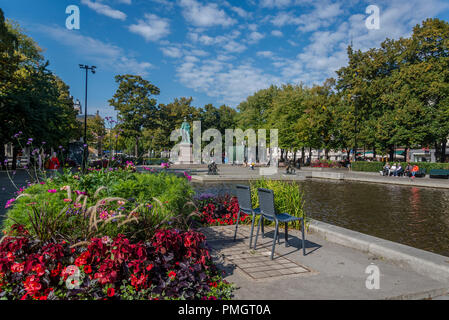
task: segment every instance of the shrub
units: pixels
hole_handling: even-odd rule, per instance
[[[356,162],[351,163],[352,170],[356,171],[371,172],[378,172],[382,170],[386,162],[377,162],[360,161]],[[441,163],[419,162],[410,162],[411,166],[416,165],[421,169],[426,169],[426,174],[429,174],[430,170],[435,169],[449,169],[449,163]],[[405,169],[407,162],[400,162],[401,166]],[[389,164],[397,163],[400,161],[394,161]]]
[[[204,235],[193,231],[181,232],[174,230],[158,230],[150,243],[132,243],[121,234],[113,239],[107,237],[91,239],[87,247],[71,246],[65,242],[56,243],[52,242],[42,243],[31,237],[22,226],[14,225],[9,235],[0,241],[0,299],[31,299],[35,300],[58,299],[93,299],[97,300],[108,299],[206,299],[213,298],[230,299],[233,287],[222,279],[211,260],[206,245]]]
[[[145,158],[143,162],[144,162],[145,165],[162,165],[160,164],[165,163],[169,162],[169,159],[165,158]]]
[[[338,168],[342,167],[342,166],[341,162],[328,160],[319,160],[312,162],[310,166],[312,167],[329,168]]]
[[[7,211],[7,216],[3,223],[3,229],[7,230],[14,224],[23,224],[33,235],[37,236],[42,240],[47,240],[54,236],[71,240],[82,239],[88,236],[103,235],[116,236],[119,232],[133,238],[142,238],[152,236],[152,232],[163,224],[173,222],[184,223],[188,215],[193,209],[188,206],[193,191],[186,178],[164,173],[158,174],[143,174],[130,172],[126,170],[115,171],[95,171],[83,176],[67,175],[53,180],[49,179],[46,183],[32,185],[22,192],[16,200],[12,199],[8,204],[12,208]],[[74,185],[63,185],[68,182]],[[101,186],[95,190],[91,188]]]
[[[257,208],[259,205],[257,189],[262,188],[270,189],[274,191],[274,200],[277,213],[288,213],[291,215],[304,218],[306,221],[306,215],[303,207],[304,205],[303,193],[297,184],[284,181],[271,180],[265,179],[259,179],[250,183],[251,188],[252,204],[253,208]],[[290,224],[295,228],[300,228],[300,223],[295,221]]]

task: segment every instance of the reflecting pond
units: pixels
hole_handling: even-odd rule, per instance
[[[449,190],[417,187],[355,182],[306,180],[296,183],[304,192],[306,213],[311,218],[374,236],[444,255],[449,257]],[[238,183],[203,183],[205,184],[193,184],[197,192],[226,193],[233,193],[233,188]],[[247,185],[249,182],[240,182]]]

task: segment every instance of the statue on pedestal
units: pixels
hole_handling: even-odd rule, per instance
[[[184,116],[184,120],[181,126],[181,132],[182,138],[181,143],[184,144],[191,144],[190,135],[190,126],[185,117]]]

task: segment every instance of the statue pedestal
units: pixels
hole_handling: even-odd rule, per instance
[[[192,148],[192,144],[188,143],[181,143],[179,146],[179,155],[177,161],[176,160],[175,164],[189,164],[193,163],[193,157]]]

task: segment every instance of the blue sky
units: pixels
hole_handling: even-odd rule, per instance
[[[116,115],[106,100],[111,98],[117,87],[114,80],[116,74],[140,74],[160,88],[159,103],[168,103],[177,97],[193,97],[193,105],[202,106],[210,102],[217,106],[224,104],[235,107],[249,95],[272,84],[295,83],[315,84],[335,75],[334,71],[346,63],[346,47],[352,41],[355,48],[364,50],[378,46],[386,37],[395,39],[411,35],[412,27],[427,18],[436,17],[449,21],[449,2],[444,0],[379,0],[375,1],[355,0],[326,1],[314,0],[252,0],[230,1],[174,0],[2,0],[0,6],[4,11],[7,18],[19,22],[29,36],[34,38],[44,50],[44,55],[50,62],[50,68],[70,86],[72,95],[84,103],[84,74],[77,64],[97,65],[96,75],[89,75],[89,114],[99,110],[102,116]],[[80,30],[68,30],[64,24],[68,16],[65,12],[68,5],[77,5],[80,10]],[[365,9],[370,5],[376,5],[380,10],[380,29],[370,30],[364,25],[368,15]]]

